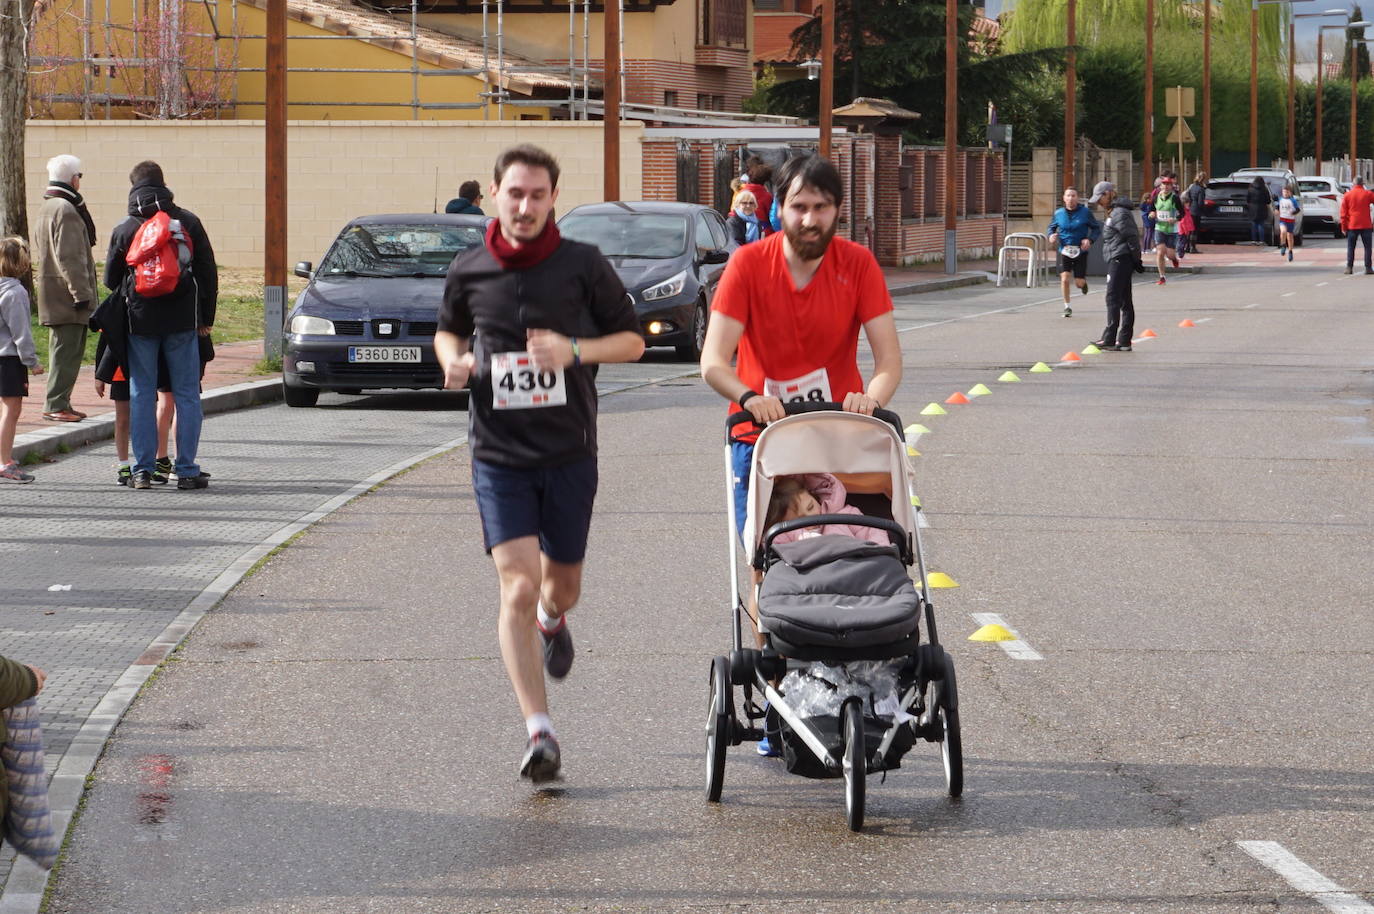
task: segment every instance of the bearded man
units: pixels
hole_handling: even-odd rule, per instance
[[[886,406],[896,392],[902,376],[901,351],[885,278],[872,253],[864,246],[836,237],[844,182],[831,162],[815,156],[787,160],[776,174],[775,186],[783,230],[737,250],[731,257],[716,292],[701,361],[702,375],[708,384],[731,403],[730,412],[748,411],[759,426],[785,417],[784,402],[839,402],[846,411],[871,415],[875,408]],[[743,422],[732,442],[737,527],[743,536],[752,452],[758,429]],[[866,386],[856,362],[859,329],[863,330],[876,364]],[[771,736],[758,746],[760,755],[776,755],[778,748]]]

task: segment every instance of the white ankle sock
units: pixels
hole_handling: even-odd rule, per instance
[[[546,732],[554,736],[554,730],[550,718],[547,713],[536,713],[529,716],[526,721],[528,736],[532,737],[541,732]]]
[[[562,616],[554,617],[547,614],[542,599],[538,602],[537,613],[538,624],[546,631],[551,633],[557,630],[562,623]]]

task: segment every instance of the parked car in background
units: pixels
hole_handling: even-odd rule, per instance
[[[1288,186],[1295,197],[1301,196],[1296,180],[1291,173],[1281,169],[1242,169],[1228,178],[1209,180],[1206,185],[1202,217],[1198,226],[1199,241],[1205,243],[1246,241],[1250,239],[1250,221],[1246,193],[1257,175],[1264,180],[1272,198],[1277,199],[1283,187]],[[1266,214],[1264,234],[1264,244],[1275,244],[1275,214],[1272,205]],[[1302,224],[1296,227],[1295,246],[1302,246]]]
[[[1340,228],[1340,206],[1343,192],[1334,178],[1322,176],[1298,176],[1297,181],[1301,195],[1301,201],[1304,231],[1314,229],[1332,232],[1333,237],[1340,238],[1343,234]]]
[[[296,264],[294,274],[311,280],[287,315],[283,351],[283,387],[285,403],[293,407],[314,407],[322,390],[356,395],[366,389],[443,389],[444,378],[432,346],[448,267],[458,253],[481,243],[490,217],[473,215],[413,214],[362,216],[346,224],[316,269],[309,261]]]
[[[565,237],[595,245],[608,259],[624,285],[636,311],[647,346],[675,346],[679,357],[693,361],[700,359],[710,312],[710,303],[725,263],[738,245],[730,238],[723,218],[712,208],[696,204],[668,202],[608,202],[579,206],[562,217],[557,226]]]

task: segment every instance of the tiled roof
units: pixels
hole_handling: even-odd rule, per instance
[[[288,16],[292,19],[339,35],[356,35],[358,40],[394,51],[407,57],[411,55],[411,31],[408,19],[396,18],[346,0],[287,0]],[[445,69],[479,69],[484,65],[481,41],[463,38],[421,26],[417,31],[417,56],[421,62]],[[566,92],[569,86],[568,77],[554,72],[538,72],[528,68],[539,66],[538,62],[506,50],[503,87],[516,94],[531,95],[537,89],[559,89]],[[494,43],[489,51],[487,65],[491,80],[495,82],[498,75]],[[265,9],[268,0],[242,0],[256,8]],[[599,89],[601,84],[599,77],[593,76],[590,82]]]
[[[812,18],[809,14],[788,12],[780,13],[762,13],[754,14],[754,58],[757,63],[792,63],[800,59],[792,53],[792,32]]]

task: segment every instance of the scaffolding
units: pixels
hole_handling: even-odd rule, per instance
[[[238,65],[239,44],[245,41],[266,40],[265,35],[243,33],[239,20],[239,0],[147,0],[158,5],[156,18],[117,22],[110,0],[103,0],[104,18],[96,19],[95,0],[75,0],[82,4],[81,16],[49,7],[54,18],[78,18],[81,54],[30,53],[35,86],[42,85],[44,76],[52,76],[59,87],[35,100],[49,104],[79,105],[81,119],[112,118],[115,108],[132,108],[137,116],[161,119],[223,117],[225,112],[243,106],[265,105],[265,101],[239,98],[239,75],[265,72],[265,68]],[[398,40],[408,42],[411,60],[408,68],[288,67],[288,73],[411,75],[410,101],[301,100],[289,102],[291,106],[407,108],[415,121],[426,111],[482,109],[484,119],[505,119],[507,107],[538,107],[564,111],[566,119],[589,120],[592,113],[593,73],[604,82],[604,69],[591,65],[591,0],[568,0],[568,58],[565,64],[540,64],[506,52],[504,1],[481,0],[480,66],[421,68],[422,45],[436,40],[453,42],[450,53],[467,44],[476,64],[476,41],[420,27],[421,0],[411,0],[407,6],[334,7],[358,15],[381,15],[394,22],[397,13],[408,12],[408,28],[366,35],[347,28],[345,34],[294,35],[288,41],[368,41],[389,47]],[[476,102],[435,102],[422,100],[422,78],[480,77],[485,85]],[[513,80],[531,77],[545,81],[533,91],[566,88],[566,102],[558,98],[515,98],[509,88]],[[187,28],[186,9],[198,6],[204,8],[210,31]],[[71,67],[80,67],[80,91],[62,90],[58,74]],[[582,55],[577,54],[578,18],[581,22]],[[95,35],[103,35],[103,52],[97,53]],[[491,6],[495,5],[495,32],[490,31]],[[618,13],[623,23],[623,0],[617,0]],[[624,69],[618,75],[624,95]]]

